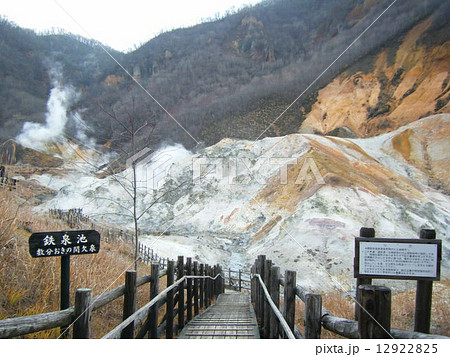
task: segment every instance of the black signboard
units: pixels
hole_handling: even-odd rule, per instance
[[[94,230],[78,230],[76,231],[42,232],[32,234],[29,239],[29,251],[32,257],[45,257],[64,256],[88,254],[96,254],[100,249],[100,234]]]

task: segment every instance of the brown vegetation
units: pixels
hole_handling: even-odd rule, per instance
[[[71,229],[67,225],[60,221],[33,213],[26,203],[20,201],[15,193],[5,190],[0,190],[1,211],[0,218],[0,319],[37,314],[59,310],[60,270],[59,259],[54,257],[44,258],[32,258],[28,251],[28,238],[31,232]],[[76,288],[92,288],[94,296],[111,289],[124,283],[124,272],[134,266],[131,244],[119,241],[111,242],[102,241],[100,252],[96,254],[71,257],[71,304],[75,303],[73,299]],[[121,298],[114,302],[93,313],[93,337],[100,337],[120,322],[122,317]],[[60,329],[55,329],[25,336],[31,338],[58,338]],[[148,298],[148,294],[140,291],[139,296]],[[144,272],[146,268],[142,265],[140,271]]]
[[[450,310],[448,307],[448,301],[450,297],[449,284],[450,286],[450,280],[447,279],[434,284],[430,334],[450,336]],[[392,296],[391,327],[404,330],[413,331],[414,327],[415,295],[415,290],[401,292]],[[354,301],[350,296],[345,296],[340,292],[334,291],[322,295],[323,305],[335,316],[351,320],[354,320]],[[304,305],[301,301],[297,300],[296,307],[296,325],[300,327],[302,333],[302,329],[304,317]],[[322,338],[330,339],[343,337],[322,328]],[[385,282],[388,287],[389,282]]]

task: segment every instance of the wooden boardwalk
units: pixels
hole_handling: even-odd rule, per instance
[[[250,302],[250,296],[246,293],[222,293],[217,299],[216,303],[203,312],[188,323],[181,332],[178,338],[183,339],[259,339],[260,337],[255,314],[252,306]]]

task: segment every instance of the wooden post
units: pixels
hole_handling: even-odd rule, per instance
[[[127,319],[130,316],[136,311],[136,278],[137,276],[136,271],[132,270],[130,271],[126,271],[125,282],[125,288],[123,308],[123,320]],[[132,322],[122,331],[121,336],[122,339],[134,339],[134,322]]]
[[[217,268],[217,274],[221,274],[222,275],[218,276],[217,281],[218,285],[217,294],[218,297],[222,292],[222,286],[224,285],[223,283],[224,281],[222,277],[223,275],[222,269],[218,263]]]
[[[381,339],[390,338],[391,298],[391,290],[388,288],[383,286],[365,285],[360,285],[358,288],[359,292],[360,304],[361,305],[358,324],[358,330],[359,338],[364,339]]]
[[[220,278],[219,276],[220,286],[220,294],[224,293],[225,291],[225,277],[224,272],[221,266],[219,264],[218,268],[219,270],[219,274],[221,274]]]
[[[166,311],[166,339],[173,339],[173,327],[174,303],[173,299],[174,295],[174,291],[173,289],[167,292]],[[167,265],[167,288],[174,283],[174,260],[168,260]]]
[[[296,279],[296,271],[290,271],[286,270],[285,273],[284,299],[283,315],[288,325],[294,334],[295,312],[295,301]]]
[[[243,291],[242,290],[242,273],[240,268],[239,270],[239,292]]]
[[[255,277],[255,296],[256,316],[259,321],[260,319],[260,314],[261,310],[260,303],[260,286],[259,279]],[[255,262],[255,274],[260,275],[261,269],[260,264],[261,266],[261,261],[259,256]]]
[[[202,308],[204,307],[204,287],[205,279],[199,279],[199,294],[200,302],[199,300],[200,308]],[[204,264],[200,264],[199,267],[199,274],[200,276],[204,276]]]
[[[306,339],[320,339],[321,335],[321,326],[322,304],[322,299],[321,295],[317,294],[306,294],[305,297],[305,331],[304,331]]]
[[[207,306],[210,306],[211,304],[212,297],[213,293],[213,282],[212,280],[208,278],[207,281],[208,285],[207,292],[208,299],[207,297]],[[212,267],[208,265],[207,268],[207,275],[210,277],[212,277]]]
[[[422,280],[418,279],[416,289],[416,302],[415,309],[414,330],[415,332],[430,333],[431,309],[432,301],[432,297],[433,281],[426,280]],[[436,239],[436,234],[435,230],[427,229],[421,229],[419,239]]]
[[[205,302],[205,307],[208,307],[209,305],[209,279],[207,278],[205,279],[204,280],[204,284]],[[205,274],[203,275],[208,276],[209,274],[209,268],[208,264],[205,264]]]
[[[271,268],[270,286],[268,288],[270,292],[271,297],[276,307],[279,308],[280,297],[279,278],[279,267],[273,266]],[[271,310],[270,327],[270,334],[269,339],[278,339],[279,335],[279,322],[274,312]]]
[[[70,307],[70,255],[65,256],[61,256],[60,262],[61,264],[61,276],[60,285],[60,310],[64,310]],[[63,338],[67,338],[69,331],[69,326],[62,326],[60,329],[62,339]]]
[[[218,287],[219,283],[218,279],[214,279],[213,282],[213,294],[216,298],[218,295]],[[214,265],[213,270],[213,278],[215,278],[218,273],[218,266],[216,265]]]
[[[92,306],[91,307],[92,289],[77,289],[75,297],[75,308],[74,313],[75,321],[73,327],[73,339],[90,339],[90,321]]]
[[[217,266],[217,274],[221,274],[220,275],[217,279],[217,281],[219,285],[219,287],[217,292],[217,296],[218,296],[223,293],[223,289],[225,286],[225,277],[222,268],[218,263]]]
[[[181,284],[177,287],[179,287],[178,292],[178,331],[181,331],[184,326],[184,284]],[[181,279],[184,275],[184,257],[182,256],[178,256],[177,267],[177,280]]]
[[[270,306],[269,302],[266,296],[264,294],[264,317],[263,315],[264,323],[264,338],[268,339],[270,336],[270,319],[272,310]],[[268,291],[269,291],[270,287],[271,271],[272,262],[271,260],[267,260],[265,261],[264,272],[264,283]]]
[[[368,285],[372,284],[372,279],[370,278],[357,278],[356,281],[356,293],[355,314],[355,320],[358,321],[359,317],[359,307],[358,303],[359,299],[358,293],[359,295],[359,288],[358,290],[359,285]],[[375,232],[374,228],[361,227],[360,230],[360,237],[369,238],[374,238],[375,236]],[[356,263],[358,262],[354,262],[354,266]]]
[[[214,280],[210,279],[208,279],[209,283],[209,293],[208,291],[209,297],[209,305],[211,305],[214,294]],[[212,266],[209,266],[209,271],[208,275],[212,278],[213,278],[213,273],[214,271]]]
[[[148,337],[152,339],[158,338],[157,334],[158,324],[158,311],[159,303],[155,303],[149,310],[149,314],[148,316],[149,322],[149,333]],[[150,300],[154,298],[158,295],[159,291],[159,264],[151,264],[151,281]]]
[[[194,316],[198,315],[199,313],[199,279],[197,278],[194,279],[193,288],[193,292],[194,312]],[[196,276],[198,276],[199,272],[198,263],[199,262],[195,261],[193,267],[193,274]]]
[[[251,293],[251,302],[254,304],[256,309],[256,277],[252,275],[256,274],[256,266],[254,263],[251,268],[251,287],[250,285]]]
[[[210,295],[210,304],[212,299],[214,295],[214,280],[210,279],[209,278],[210,285],[210,289],[209,293]],[[212,278],[214,275],[214,268],[213,266],[209,266],[209,273],[208,275]]]
[[[263,290],[258,281],[257,284],[257,307],[258,311],[257,313],[257,317],[260,323],[260,325],[263,329],[264,303]],[[258,256],[257,265],[257,274],[259,274],[263,280],[264,276],[264,268],[266,257],[265,255],[260,255]]]
[[[193,319],[192,318],[192,279],[187,279],[186,288],[187,294],[186,292],[187,298],[187,313],[186,322],[188,322]],[[188,256],[186,263],[186,274],[187,276],[192,275],[192,258]]]

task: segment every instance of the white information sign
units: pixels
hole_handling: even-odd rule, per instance
[[[366,242],[360,241],[359,268],[359,274],[364,275],[407,276],[412,277],[437,277],[438,271],[438,246],[434,244],[395,243],[391,242]]]

